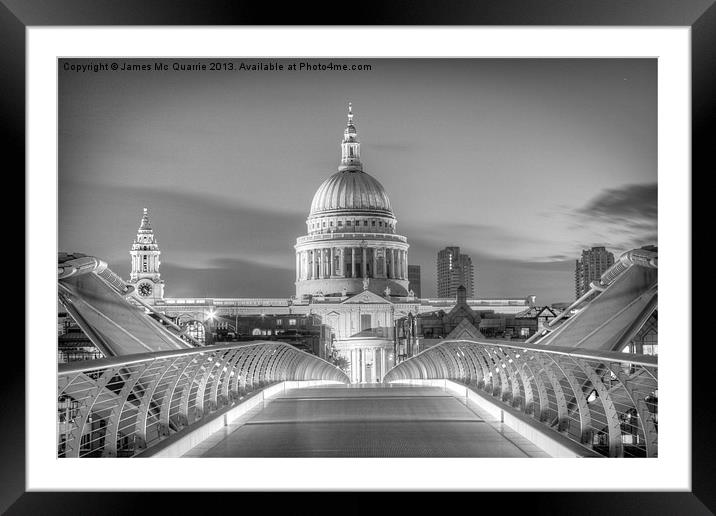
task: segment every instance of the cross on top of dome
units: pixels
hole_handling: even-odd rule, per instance
[[[354,115],[352,111],[352,102],[348,102],[348,120],[346,128],[344,132],[344,142],[357,142],[357,131],[355,126],[353,120]]]

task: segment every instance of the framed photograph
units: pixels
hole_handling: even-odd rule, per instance
[[[10,349],[11,371],[6,378],[9,418],[5,424],[3,511],[88,513],[135,499],[140,491],[250,491],[468,491],[499,498],[502,491],[520,492],[552,515],[578,504],[587,513],[600,511],[608,495],[610,512],[707,513],[715,507],[707,403],[708,351],[691,346],[691,180],[709,145],[704,130],[713,108],[715,10],[710,2],[687,2],[677,8],[645,3],[638,12],[615,3],[580,3],[569,13],[552,6],[466,6],[379,9],[372,19],[343,5],[318,27],[304,14],[280,26],[291,13],[242,12],[240,8],[170,10],[75,4],[50,9],[40,3],[5,1],[2,16],[5,141],[27,171],[26,348]]]

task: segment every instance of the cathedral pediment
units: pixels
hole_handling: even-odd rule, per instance
[[[537,317],[556,317],[557,315],[555,312],[548,307],[544,307],[537,313]]]
[[[479,340],[485,338],[483,334],[472,324],[467,319],[463,319],[444,340]]]
[[[351,297],[350,297],[340,304],[379,304],[392,305],[392,302],[370,291],[364,291]]]

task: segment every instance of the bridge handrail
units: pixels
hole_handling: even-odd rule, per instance
[[[139,354],[59,365],[58,370],[58,457],[102,457],[133,456],[189,426],[207,419],[209,415],[237,404],[249,395],[278,382],[296,380],[324,380],[346,383],[351,382],[345,373],[325,360],[282,342],[264,342],[239,343]]]
[[[657,367],[658,363],[658,357],[650,355],[634,354],[612,351],[588,350],[581,348],[572,348],[560,346],[554,346],[535,344],[528,344],[524,342],[517,342],[510,340],[491,339],[488,341],[479,341],[471,340],[457,339],[455,340],[447,340],[442,342],[458,342],[482,344],[481,345],[503,347],[519,350],[529,350],[542,352],[546,352],[556,355],[564,355],[591,360],[605,360],[623,362],[648,367]],[[421,352],[421,353],[428,352],[432,347]]]
[[[485,393],[498,406],[503,405],[533,418],[535,425],[543,425],[602,455],[616,457],[658,457],[658,357],[614,352],[587,351],[581,349],[497,341],[445,340],[390,369],[382,380],[387,383],[426,379],[447,379],[464,384],[475,391]]]
[[[623,253],[615,263],[604,272],[600,278],[599,285],[603,287],[607,287],[626,270],[634,265],[649,268],[658,268],[658,254],[652,251],[641,249],[635,249]]]
[[[248,348],[266,344],[271,344],[282,343],[279,341],[250,341],[224,344],[218,344],[193,348],[142,353],[92,360],[63,363],[58,365],[58,377],[63,374],[93,371],[102,368],[115,367],[128,365],[170,357],[176,357],[220,351],[238,348],[236,347]],[[313,355],[302,350],[296,349],[296,351],[314,358],[318,358]]]

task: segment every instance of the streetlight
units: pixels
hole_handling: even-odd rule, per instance
[[[211,341],[210,344],[214,344],[214,331],[213,324],[212,324],[216,318],[216,314],[214,310],[210,309],[205,321],[207,324]],[[205,346],[206,344],[206,336],[205,338]]]

